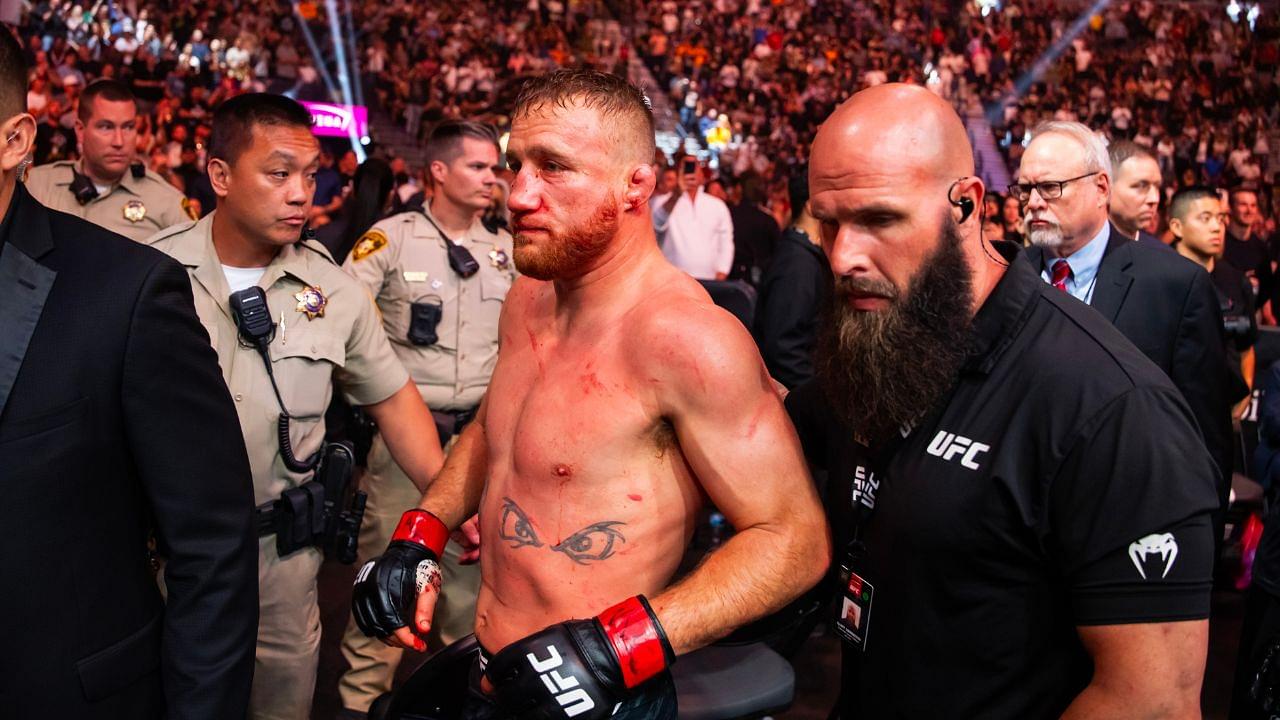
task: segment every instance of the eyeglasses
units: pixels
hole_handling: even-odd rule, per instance
[[[1035,183],[1020,183],[1010,184],[1007,189],[1010,194],[1017,198],[1019,202],[1024,204],[1029,201],[1032,190],[1036,190],[1045,201],[1061,198],[1066,185],[1072,182],[1099,174],[1099,170],[1061,181],[1043,181]]]

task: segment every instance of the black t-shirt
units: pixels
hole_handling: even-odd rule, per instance
[[[1225,236],[1223,254],[1222,258],[1256,282],[1257,297],[1267,299],[1272,291],[1272,274],[1270,260],[1270,251],[1264,239],[1255,236],[1243,241],[1228,231]]]
[[[974,348],[950,397],[891,449],[876,455],[856,444],[832,414],[816,382],[792,392],[786,403],[811,462],[829,471],[828,510],[838,568],[857,526],[866,553],[854,570],[875,589],[867,617],[867,650],[845,645],[842,694],[845,717],[1056,718],[1089,681],[1093,667],[1077,635],[1077,626],[1198,619],[1208,617],[1213,545],[1208,515],[1217,505],[1214,468],[1184,400],[1165,375],[1098,314],[1066,294],[1049,290],[1027,263],[1013,262],[974,320]],[[1005,246],[1000,252],[1013,261],[1018,250]]]

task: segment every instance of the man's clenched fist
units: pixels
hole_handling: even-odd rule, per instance
[[[385,639],[397,630],[412,623],[419,594],[429,585],[439,592],[441,579],[438,562],[450,534],[444,523],[427,511],[415,509],[404,514],[384,555],[366,563],[357,574],[353,592],[353,613],[359,629],[367,635]]]
[[[673,650],[644,596],[636,596],[610,608],[593,619],[569,621],[552,626],[509,645],[494,656],[487,666],[486,675],[493,685],[497,704],[506,715],[519,720],[600,720],[611,716],[616,705],[630,697],[638,686],[666,669],[675,660]]]

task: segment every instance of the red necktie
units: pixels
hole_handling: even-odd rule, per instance
[[[1056,288],[1065,292],[1067,291],[1066,282],[1072,273],[1069,263],[1064,259],[1061,258],[1054,261],[1051,272],[1051,284]]]

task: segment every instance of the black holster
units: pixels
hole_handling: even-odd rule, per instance
[[[257,507],[259,537],[276,534],[276,546],[279,556],[283,557],[304,548],[314,546],[324,551],[327,556],[347,564],[355,562],[359,530],[367,497],[361,490],[349,494],[355,453],[348,442],[325,444],[321,461],[312,479],[298,486],[284,491],[280,498]]]

